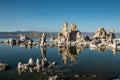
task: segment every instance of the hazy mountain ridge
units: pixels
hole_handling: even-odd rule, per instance
[[[56,32],[44,32],[30,31],[16,31],[14,32],[0,32],[0,38],[5,38],[14,37],[12,38],[17,37],[19,37],[20,34],[25,34],[31,37],[39,37],[44,33],[48,36],[54,36],[58,33]]]
[[[0,32],[0,38],[7,38],[14,37],[12,38],[17,37],[19,37],[20,34],[26,34],[31,37],[40,37],[42,34],[43,33],[47,34],[45,35],[50,37],[55,36],[56,37],[58,33],[59,32],[44,32],[30,31],[16,31],[14,32]],[[81,35],[84,36],[88,35],[89,36],[94,36],[96,34],[93,32],[81,32]],[[120,38],[120,32],[117,32],[116,35],[117,38]]]

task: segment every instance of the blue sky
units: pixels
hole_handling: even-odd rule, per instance
[[[75,23],[76,24],[78,29],[82,32],[96,32],[97,29],[101,26],[108,30],[112,28],[114,28],[116,32],[119,32],[120,28],[120,0],[0,0],[0,32],[8,31],[6,32],[13,31],[19,31],[17,30],[24,31],[43,31],[56,32],[61,31],[61,26],[62,28],[63,23],[67,21],[69,24],[70,27],[71,23]]]

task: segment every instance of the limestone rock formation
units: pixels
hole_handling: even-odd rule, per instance
[[[44,46],[46,42],[46,36],[43,32],[40,43],[40,46]]]
[[[24,41],[29,39],[28,38],[26,34],[20,34],[20,41]]]
[[[50,47],[58,46],[57,45],[57,39],[56,41],[55,37],[51,37],[50,40]]]
[[[106,34],[106,32],[103,27],[100,27],[95,34],[94,38],[95,37],[100,38],[105,38]]]
[[[100,27],[96,32],[94,38],[96,38],[108,40],[115,39],[115,32],[113,28],[111,32],[108,30],[106,30],[102,27]]]
[[[76,24],[73,23],[72,25],[71,23],[70,32],[74,31],[78,31],[77,26],[76,28]]]
[[[80,35],[82,34],[78,31],[76,35],[76,38],[77,42],[82,41],[82,42],[85,41],[85,40],[83,36]]]
[[[63,24],[62,31],[61,33],[58,33],[58,43],[64,43],[75,42],[84,41],[84,37],[82,35],[81,37],[81,33],[82,32],[78,31],[76,24],[73,23],[73,25],[72,23],[70,29],[68,29],[68,23],[66,22]]]
[[[33,40],[29,38],[26,34],[20,34],[20,37],[18,43],[20,40],[21,43],[25,43],[29,45],[32,45],[33,41]]]

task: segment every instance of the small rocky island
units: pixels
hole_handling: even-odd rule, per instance
[[[76,24],[73,23],[73,25],[72,23],[70,29],[68,29],[68,24],[69,23],[65,22],[62,28],[62,32],[60,33],[58,33],[58,44],[60,45],[61,44],[65,44],[63,43],[68,44],[69,44],[73,42],[75,43],[84,42],[85,40],[83,36],[82,36],[80,31],[77,29]]]
[[[63,46],[69,45],[70,46],[81,46],[81,45],[90,47],[91,49],[93,48],[98,50],[99,48],[108,47],[110,49],[119,50],[120,48],[120,39],[118,38],[116,38],[115,34],[115,30],[113,29],[112,28],[110,32],[110,30],[106,30],[102,27],[101,27],[96,31],[95,35],[91,37],[92,36],[89,36],[85,35],[87,36],[82,36],[81,33],[77,28],[76,24],[72,23],[70,28],[68,28],[68,24],[66,21],[63,25],[62,30],[62,32],[58,33],[58,39],[52,38],[51,37],[50,42],[54,43],[56,46],[56,43],[58,47]]]

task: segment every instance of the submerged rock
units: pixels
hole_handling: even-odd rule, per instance
[[[82,75],[82,77],[88,77],[86,75]]]
[[[120,76],[117,76],[119,77],[112,79],[115,80],[120,80]]]
[[[8,64],[1,62],[0,63],[0,71],[4,71],[9,69],[10,66]]]
[[[47,79],[50,80],[57,80],[58,76],[59,75],[54,75],[56,76],[51,76]]]
[[[29,70],[31,72],[35,71],[39,72],[41,70],[46,70],[46,69],[54,66],[55,64],[55,62],[50,62],[46,60],[42,59],[40,61],[37,57],[36,63],[34,63],[32,58],[30,58],[27,64],[25,63],[26,64],[22,64],[20,61],[18,64],[18,69],[17,67],[18,71],[19,75],[20,74]]]
[[[92,75],[93,78],[94,76],[94,78],[98,76],[96,75]]]
[[[112,79],[115,80],[120,80],[119,78],[115,78],[117,79]]]
[[[75,78],[79,78],[80,76],[77,74],[74,75]]]

